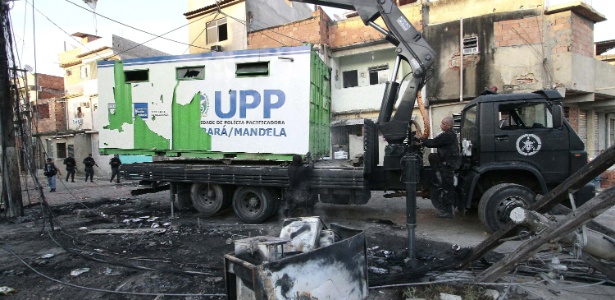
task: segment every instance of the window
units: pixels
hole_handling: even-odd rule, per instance
[[[81,66],[81,77],[82,79],[86,79],[90,77],[90,64]]]
[[[224,41],[228,39],[226,18],[222,18],[207,23],[206,28],[207,35],[206,40],[207,38],[207,44],[212,44],[217,42]]]
[[[46,119],[50,117],[49,104],[38,104],[40,105],[36,105],[36,113],[38,114],[38,118],[41,119]]]
[[[238,77],[261,76],[265,76],[269,75],[269,63],[268,61],[262,62],[240,63],[236,64],[236,76]]]
[[[57,158],[66,158],[66,143],[56,143],[56,150]]]
[[[343,87],[345,88],[354,87],[358,86],[358,74],[357,70],[353,70],[351,71],[344,71],[343,74]]]
[[[462,140],[465,139],[471,141],[473,144],[478,142],[478,129],[476,125],[477,119],[477,104],[463,111],[462,122],[461,133],[460,135]]]
[[[205,68],[206,67],[203,66],[199,67],[189,67],[177,68],[176,71],[176,76],[178,80],[203,80],[205,77]]]
[[[550,111],[545,103],[512,103],[510,104],[503,104],[499,105],[499,128],[502,130],[511,130],[533,128],[553,128],[553,119]]]
[[[474,37],[463,38],[463,55],[468,55],[475,54],[479,53],[478,42],[478,37],[474,36]]]
[[[369,75],[370,85],[374,85],[384,83],[388,80],[389,72],[388,70],[388,66],[384,65],[385,66],[380,66],[369,68]]]
[[[130,71],[124,71],[126,83],[127,82],[147,82],[149,79],[149,71],[147,70],[134,70]]]

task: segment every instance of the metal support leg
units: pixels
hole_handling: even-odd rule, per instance
[[[417,168],[418,158],[414,155],[410,154],[405,156],[404,157],[404,166],[406,193],[406,209],[407,219],[408,241],[408,259],[415,260],[415,239],[416,217],[416,186],[418,177]]]

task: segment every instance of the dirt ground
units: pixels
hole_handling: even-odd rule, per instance
[[[44,181],[45,197],[50,207],[43,206],[31,180],[23,180],[25,217],[13,218],[0,217],[0,295],[5,291],[13,299],[226,299],[223,257],[234,250],[233,240],[255,236],[279,236],[283,220],[279,215],[257,225],[242,223],[230,209],[207,219],[194,210],[172,211],[167,191],[131,197],[130,191],[137,188],[135,182],[111,183],[101,178],[90,184],[79,177],[75,183],[58,181],[57,193],[49,193]],[[458,285],[515,248],[520,242],[508,242],[474,266],[474,270],[452,270],[450,265],[463,258],[466,247],[472,247],[488,237],[476,215],[458,216],[454,219],[438,219],[428,200],[419,199],[416,235],[417,241],[416,262],[408,265],[405,205],[403,198],[385,199],[381,193],[374,193],[369,205],[357,206],[317,205],[315,212],[325,224],[336,223],[365,231],[369,272],[370,299],[403,299],[416,296],[430,297],[415,287],[409,288],[403,284],[431,281]],[[509,285],[479,286],[479,291],[463,299],[481,299],[483,290],[489,288],[505,294],[505,299],[548,299],[552,296],[559,299],[611,299],[615,293],[604,276],[576,262],[570,264],[580,282],[573,282],[573,286],[589,286],[596,295],[574,294],[567,298],[565,288],[550,293],[544,278],[536,277],[545,266],[539,259],[504,281],[523,288],[511,289]],[[96,234],[96,230],[120,230],[124,232]],[[451,293],[463,294],[465,288],[456,288]],[[554,255],[542,254],[542,261],[549,260]],[[383,288],[390,285],[399,285],[393,288]]]

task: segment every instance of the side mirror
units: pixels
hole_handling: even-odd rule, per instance
[[[561,105],[559,104],[555,104],[550,108],[552,108],[553,122],[553,127],[557,129],[561,129],[563,126],[563,109]]]

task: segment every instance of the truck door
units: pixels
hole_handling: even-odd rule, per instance
[[[518,161],[527,163],[537,168],[542,174],[547,184],[564,180],[568,173],[569,167],[569,145],[566,134],[563,129],[553,128],[553,118],[547,102],[541,101],[518,101],[497,103],[497,111],[494,135],[495,140],[494,155],[495,160],[501,162],[509,162]]]

